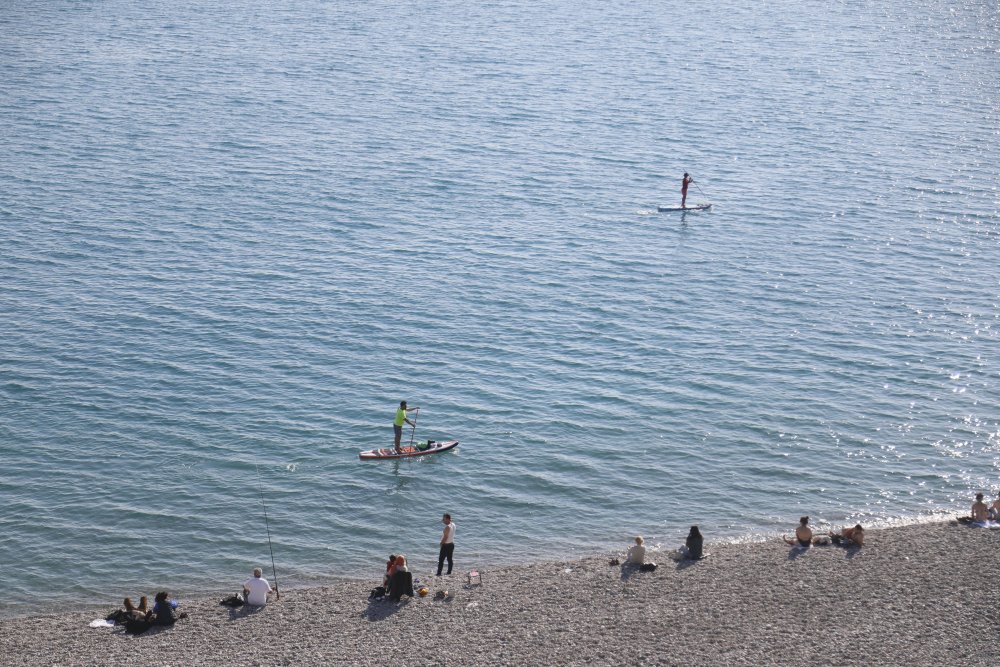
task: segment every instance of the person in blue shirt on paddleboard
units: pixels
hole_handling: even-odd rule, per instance
[[[418,410],[418,407],[408,408],[405,400],[400,402],[400,405],[396,412],[393,424],[394,430],[394,447],[397,452],[401,452],[401,446],[402,428],[404,423],[411,425],[415,428],[415,423],[409,420],[406,416],[408,412]]]
[[[683,176],[682,182],[682,186],[681,190],[682,198],[681,208],[686,208],[686,200],[688,188],[689,184],[694,182],[693,177],[692,179],[686,171]]]

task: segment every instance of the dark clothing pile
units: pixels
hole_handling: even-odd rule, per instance
[[[390,580],[389,593],[389,598],[393,601],[399,601],[403,594],[410,597],[414,597],[414,592],[412,582],[412,574],[407,571],[396,571]]]

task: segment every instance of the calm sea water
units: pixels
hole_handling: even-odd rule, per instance
[[[992,3],[915,1],[894,3],[590,2],[295,3],[81,1],[9,4],[0,21],[0,614],[29,613],[66,601],[103,603],[165,587],[180,594],[230,588],[253,566],[270,564],[260,493],[265,496],[279,582],[299,586],[337,575],[375,576],[388,552],[406,552],[424,573],[435,556],[442,511],[456,516],[458,567],[591,552],[641,535],[670,547],[696,522],[711,539],[755,539],[790,527],[806,512],[819,524],[911,522],[967,508],[972,492],[996,486],[1000,459],[1000,18]],[[461,440],[457,452],[419,461],[361,464],[357,451],[390,443],[394,407],[402,398],[421,406],[416,437]],[[683,171],[697,179],[689,199],[716,204],[709,214],[656,214],[656,204],[676,205]]]

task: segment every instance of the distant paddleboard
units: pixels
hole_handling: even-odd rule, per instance
[[[408,458],[440,453],[452,449],[458,445],[459,441],[453,441],[435,442],[433,441],[428,444],[419,442],[417,446],[405,446],[398,452],[392,447],[371,450],[359,452],[359,458],[362,460],[376,460]]]
[[[712,205],[711,203],[707,203],[703,204],[700,204],[684,207],[683,208],[679,206],[673,207],[658,206],[657,208],[658,212],[679,212],[702,211],[711,209]]]

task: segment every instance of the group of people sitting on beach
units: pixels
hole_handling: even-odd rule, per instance
[[[391,554],[386,562],[382,585],[372,590],[369,599],[374,600],[380,600],[387,595],[392,601],[398,601],[403,594],[413,598],[413,578],[407,565],[406,556],[402,554],[397,555]],[[437,569],[437,576],[441,576],[444,570],[444,565],[447,561],[447,574],[451,575],[453,571],[456,524],[453,520],[450,513],[444,513],[441,520],[443,529],[439,542],[439,551]],[[426,587],[422,587],[421,595],[425,595]]]
[[[170,599],[168,591],[160,591],[155,595],[153,607],[149,609],[147,596],[142,596],[137,607],[130,597],[126,597],[123,603],[124,609],[112,614],[111,618],[124,625],[127,631],[135,634],[143,632],[153,626],[172,626],[178,619],[185,618],[188,614],[175,612],[179,602]]]
[[[813,545],[828,544],[835,544],[848,547],[860,547],[864,545],[865,533],[861,524],[857,524],[853,527],[847,527],[838,533],[831,532],[824,536],[814,536],[813,532],[809,525],[809,516],[802,516],[796,530],[794,539],[783,537],[784,541],[790,545],[798,547],[809,547]],[[684,545],[677,550],[678,560],[702,560],[705,556],[703,551],[704,539],[697,525],[691,527]],[[642,536],[636,536],[634,544],[628,550],[625,564],[630,565],[642,566],[645,562],[646,550]]]
[[[858,548],[865,545],[865,532],[863,526],[859,523],[852,527],[845,527],[839,533],[830,531],[827,535],[815,535],[809,525],[809,516],[801,516],[793,538],[783,537],[784,542],[791,546],[803,548],[819,545],[833,544],[848,547]],[[984,493],[978,493],[971,509],[971,516],[959,518],[963,522],[977,522],[1000,521],[1000,491],[996,500],[988,507],[984,501]],[[697,526],[692,526],[684,546],[678,550],[680,558],[690,560],[698,560],[703,558],[703,538]],[[627,553],[626,564],[642,566],[645,562],[646,550],[642,536],[636,536],[634,545],[629,548]]]
[[[995,499],[992,505],[987,505],[983,498],[983,494],[979,493],[976,494],[976,502],[972,503],[972,512],[970,516],[958,519],[966,524],[970,522],[981,523],[988,521],[1000,521],[1000,492],[998,492],[996,501]]]
[[[703,550],[704,539],[697,525],[691,526],[691,528],[684,545],[677,550],[679,560],[700,560],[704,557]],[[627,550],[625,565],[645,566],[646,549],[643,536],[635,536],[633,545]]]
[[[129,597],[124,598],[124,610],[120,610],[111,616],[137,631],[142,631],[154,625],[171,626],[179,619],[187,617],[186,613],[176,614],[177,601],[170,599],[168,592],[162,591],[156,594],[152,608],[148,608],[148,597],[142,596],[137,607]],[[826,535],[815,536],[809,525],[809,516],[801,516],[793,538],[783,537],[784,542],[795,547],[806,548],[816,545],[834,544],[849,547],[863,547],[865,542],[865,531],[860,523]],[[391,554],[387,560],[381,588],[373,591],[397,600],[404,594],[413,596],[412,578],[404,554]],[[270,593],[278,594],[277,587],[273,589],[264,577],[261,568],[254,568],[252,577],[244,581],[242,594],[238,596],[240,603],[258,607],[266,605]],[[996,500],[988,507],[984,501],[984,493],[978,493],[971,509],[971,516],[959,519],[968,522],[1000,521],[1000,491]],[[684,545],[677,550],[680,560],[699,560],[704,558],[704,539],[698,526],[694,525],[690,529]],[[646,549],[643,536],[636,536],[633,544],[628,550],[625,565],[641,566],[646,564]],[[442,544],[455,533],[453,528],[449,534],[447,527],[450,523],[450,515],[445,515],[446,529]],[[449,539],[447,546],[453,546]],[[449,575],[451,565],[449,556]]]
[[[154,626],[173,626],[177,620],[188,617],[186,612],[177,613],[178,601],[170,599],[168,591],[162,591],[155,594],[153,607],[149,609],[147,596],[142,596],[137,607],[129,596],[125,598],[123,604],[124,609],[112,613],[107,620],[123,625],[129,634],[139,634]],[[277,587],[273,589],[263,575],[262,569],[258,567],[253,570],[252,577],[244,581],[241,593],[226,599],[234,602],[222,601],[229,606],[241,606],[246,605],[261,607],[265,605],[271,592],[278,594]]]
[[[984,493],[977,493],[976,499],[971,508],[971,521],[975,522],[1000,521],[1000,492],[997,493],[997,499],[988,507],[984,501]]]
[[[784,541],[790,545],[800,547],[807,547],[814,545],[831,543],[851,547],[860,547],[864,545],[865,533],[861,524],[845,528],[839,533],[830,532],[827,536],[814,536],[809,524],[809,516],[802,516],[796,529],[794,540],[784,536]],[[996,499],[989,507],[984,501],[984,493],[977,493],[975,501],[972,505],[970,517],[960,517],[959,521],[965,523],[984,523],[990,521],[1000,521],[1000,491]]]
[[[405,554],[398,555],[390,554],[386,563],[385,574],[383,578],[383,586],[388,588],[393,578],[397,572],[407,573],[409,570]]]
[[[815,545],[835,544],[848,547],[860,547],[864,546],[865,534],[864,529],[860,523],[852,527],[846,527],[838,533],[830,532],[825,536],[814,536],[813,532],[809,525],[809,516],[802,516],[799,525],[795,531],[795,538],[791,539],[787,537],[782,538],[787,544],[803,548]]]
[[[410,597],[414,597],[413,586],[413,579],[404,554],[390,554],[386,563],[381,586],[372,589],[369,600],[380,600],[386,596],[397,602],[404,594]]]

